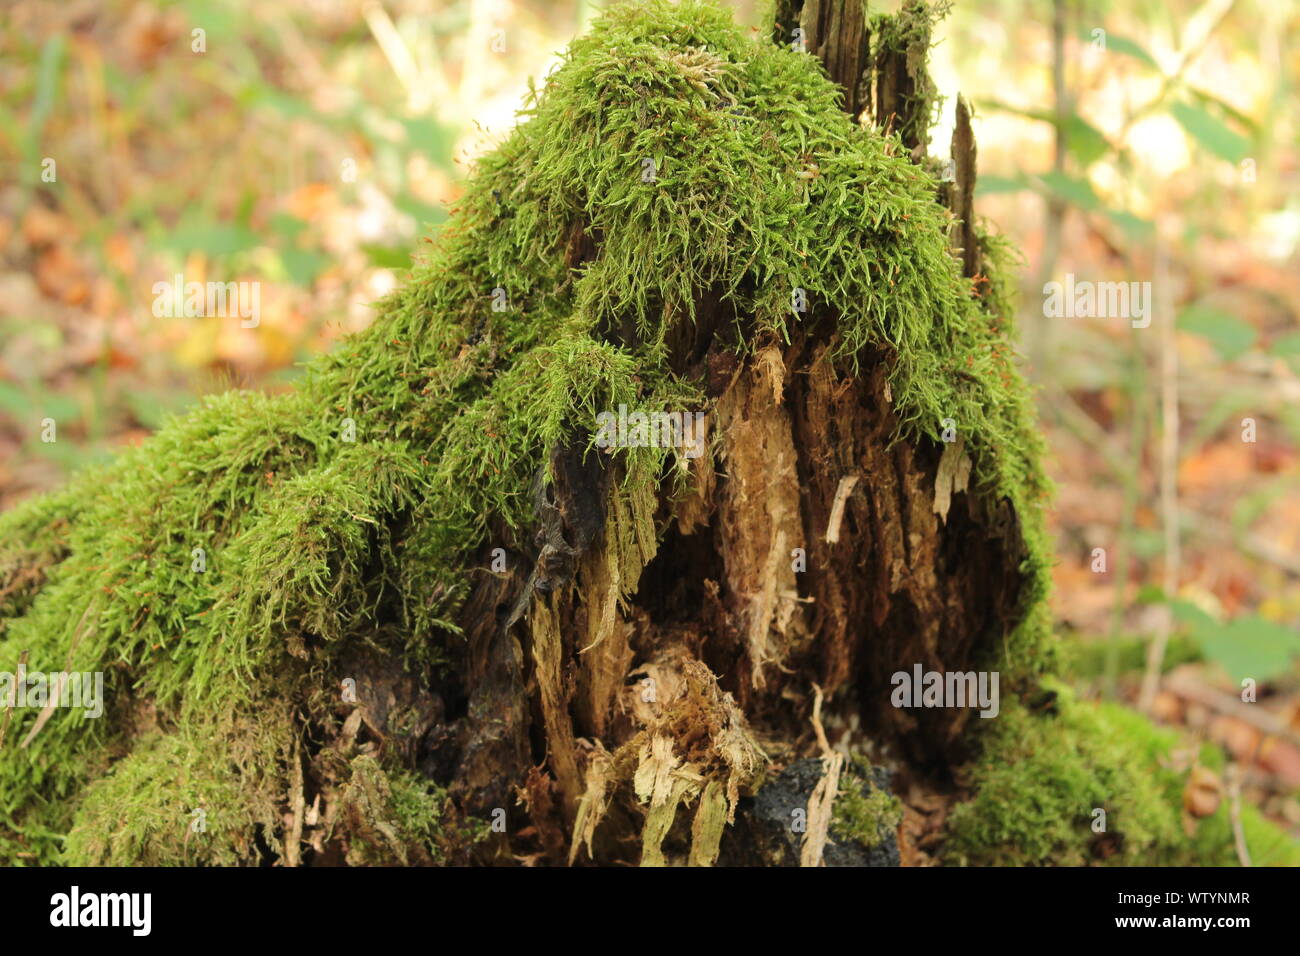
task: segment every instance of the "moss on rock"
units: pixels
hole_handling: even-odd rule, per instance
[[[881,773],[864,758],[855,756],[851,761],[847,762],[841,774],[837,796],[834,804],[830,833],[837,840],[857,842],[868,849],[878,846],[897,830],[903,815],[901,802],[882,785]]]

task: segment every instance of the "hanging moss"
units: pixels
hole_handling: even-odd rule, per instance
[[[250,865],[260,860],[261,848],[274,841],[286,792],[277,772],[285,764],[291,747],[291,729],[284,711],[277,713],[267,710],[243,717],[227,734],[211,739],[182,730],[168,734],[149,731],[135,740],[129,756],[115,762],[106,774],[89,784],[73,818],[66,845],[66,861],[72,865],[100,866],[167,865]]]

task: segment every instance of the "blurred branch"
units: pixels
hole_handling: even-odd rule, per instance
[[[1119,473],[1124,485],[1124,502],[1116,540],[1116,570],[1115,595],[1111,619],[1105,665],[1104,686],[1108,696],[1115,697],[1119,666],[1119,645],[1126,606],[1125,599],[1131,574],[1132,537],[1141,496],[1141,476],[1147,425],[1145,416],[1146,360],[1142,347],[1141,330],[1130,328],[1130,366],[1125,381],[1131,412],[1128,454]]]
[[[1177,351],[1175,336],[1175,314],[1171,298],[1167,244],[1158,235],[1155,258],[1155,288],[1158,292],[1156,310],[1159,316],[1161,357],[1161,435],[1160,480],[1162,522],[1164,533],[1164,594],[1171,599],[1178,593],[1181,559],[1177,485],[1179,413],[1178,404]],[[1159,684],[1163,662],[1172,626],[1172,613],[1167,606],[1160,618],[1158,628],[1149,647],[1145,671],[1138,703],[1139,710],[1150,713]]]
[[[440,68],[420,69],[402,37],[388,14],[378,2],[369,2],[363,9],[363,16],[381,50],[404,88],[411,109],[419,113],[433,103],[448,103],[451,98],[451,86]]]
[[[1068,144],[1066,120],[1070,109],[1065,74],[1066,0],[1053,0],[1052,49],[1052,70],[1055,122],[1053,170],[1060,175],[1064,175]],[[1059,255],[1067,204],[1061,196],[1050,194],[1047,200],[1043,252],[1036,288],[1041,288],[1054,274]],[[1033,365],[1043,371],[1044,361],[1050,354],[1048,332],[1051,327],[1048,322],[1040,320],[1034,343]]]
[[[1232,762],[1227,766],[1225,775],[1229,799],[1229,807],[1235,846],[1239,861],[1244,868],[1252,866],[1250,855],[1244,832],[1241,815],[1241,778],[1240,769],[1236,762]]]
[[[1191,17],[1187,33],[1183,39],[1174,70],[1164,76],[1161,86],[1156,95],[1127,116],[1115,140],[1119,144],[1123,143],[1132,127],[1137,121],[1159,108],[1182,78],[1187,69],[1204,51],[1210,40],[1234,7],[1235,0],[1207,0],[1206,4]]]
[[[1258,536],[1248,533],[1238,534],[1225,522],[1208,515],[1197,513],[1190,513],[1185,517],[1193,519],[1190,523],[1193,530],[1200,531],[1223,541],[1232,543],[1255,558],[1274,565],[1296,576],[1300,576],[1300,558],[1276,547]]]
[[[1257,705],[1243,702],[1234,695],[1217,691],[1179,669],[1176,669],[1165,677],[1165,683],[1168,690],[1180,697],[1202,705],[1218,713],[1232,716],[1271,736],[1278,737],[1300,747],[1300,734],[1290,728],[1283,719],[1276,714]]]

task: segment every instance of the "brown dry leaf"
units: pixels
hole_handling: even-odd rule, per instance
[[[54,245],[37,258],[34,274],[39,288],[48,297],[70,305],[79,305],[89,297],[90,285],[78,261],[63,245]]]
[[[1300,787],[1300,748],[1286,741],[1270,738],[1264,742],[1259,755],[1259,765],[1277,777],[1289,788]]]
[[[328,211],[333,206],[337,204],[337,197],[332,186],[325,183],[308,183],[293,192],[285,201],[285,210],[291,215],[306,222],[314,221]]]
[[[67,217],[38,203],[33,203],[23,216],[21,226],[22,234],[29,245],[36,248],[52,245],[73,235],[72,223]]]
[[[1181,699],[1176,695],[1166,690],[1160,690],[1152,702],[1152,715],[1159,723],[1174,724],[1181,722],[1183,711]]]
[[[138,68],[146,70],[152,67],[163,53],[173,46],[175,38],[181,32],[175,18],[144,4],[133,5],[130,16],[122,31],[126,35],[118,41],[123,42]]]
[[[1219,715],[1211,721],[1208,732],[1211,738],[1222,745],[1234,759],[1248,764],[1254,760],[1260,746],[1261,734],[1259,730],[1237,717],[1226,715]]]
[[[122,233],[115,233],[107,238],[104,245],[104,254],[108,263],[125,275],[134,275],[137,265],[137,261],[134,250],[128,236]]]
[[[1184,809],[1194,817],[1206,817],[1212,815],[1217,809],[1222,797],[1222,785],[1218,776],[1208,768],[1199,765],[1193,768],[1184,792]]]
[[[1198,453],[1184,460],[1179,469],[1178,484],[1180,491],[1191,493],[1235,486],[1254,475],[1253,453],[1250,446],[1239,441],[1228,441],[1208,445]]]

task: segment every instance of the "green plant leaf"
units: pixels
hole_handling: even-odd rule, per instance
[[[1004,193],[1017,192],[1027,188],[1027,184],[1021,177],[1003,177],[991,176],[982,176],[977,179],[975,190],[976,196]]]
[[[433,162],[442,162],[446,156],[450,154],[453,140],[452,135],[447,128],[433,120],[426,118],[401,120],[407,134],[407,142],[412,150],[420,153]]]
[[[1102,203],[1087,180],[1070,176],[1053,170],[1042,174],[1039,178],[1049,192],[1084,210],[1095,211],[1102,209]]]
[[[1288,628],[1255,615],[1236,618],[1223,624],[1200,625],[1195,628],[1194,635],[1207,657],[1224,668],[1236,683],[1246,678],[1265,680],[1277,677],[1287,672],[1300,652],[1300,632]]]
[[[1114,210],[1109,208],[1104,211],[1106,216],[1124,231],[1129,238],[1139,240],[1149,237],[1153,234],[1154,228],[1153,224],[1148,220],[1143,219],[1123,210]]]
[[[310,287],[320,274],[329,266],[330,257],[323,252],[293,247],[278,249],[279,257],[287,275],[291,282],[300,287]]]
[[[1131,57],[1157,70],[1161,68],[1152,55],[1136,42],[1126,37],[1107,32],[1104,38],[1106,53],[1116,53]],[[1079,30],[1079,36],[1082,41],[1091,45],[1094,41],[1090,27]]]
[[[984,109],[1003,112],[1060,126],[1064,129],[1066,136],[1066,148],[1078,161],[1084,169],[1112,150],[1112,146],[1101,131],[1076,112],[1068,112],[1059,123],[1054,112],[1047,110],[1036,110],[1017,107],[998,100],[982,100],[979,105]]]
[[[387,246],[370,243],[361,245],[372,265],[382,268],[397,269],[404,269],[410,267],[412,260],[411,252],[408,248]]]
[[[1222,98],[1198,89],[1189,87],[1186,93],[1203,106],[1216,109],[1247,131],[1253,137],[1259,133],[1259,124],[1252,118],[1234,107]]]
[[[1182,102],[1176,102],[1170,105],[1170,112],[1188,134],[1206,150],[1221,159],[1235,164],[1245,157],[1249,151],[1250,141],[1230,129],[1221,121],[1201,107]]]
[[[1245,353],[1255,344],[1257,333],[1253,326],[1232,314],[1208,305],[1196,303],[1183,310],[1178,317],[1179,330],[1192,333],[1208,339],[1222,358],[1226,361],[1230,361]]]
[[[1067,150],[1075,156],[1082,168],[1086,168],[1111,151],[1111,145],[1102,132],[1075,112],[1066,115],[1065,124]]]
[[[1204,629],[1212,629],[1220,626],[1218,621],[1194,603],[1183,599],[1174,599],[1167,602],[1175,620],[1190,626],[1194,633]]]
[[[250,249],[262,244],[258,236],[246,227],[229,223],[205,222],[190,218],[156,243],[157,248],[171,251],[181,256],[197,251],[213,257],[227,256]]]
[[[1270,355],[1291,359],[1300,358],[1300,331],[1283,334],[1274,340],[1268,350]]]

